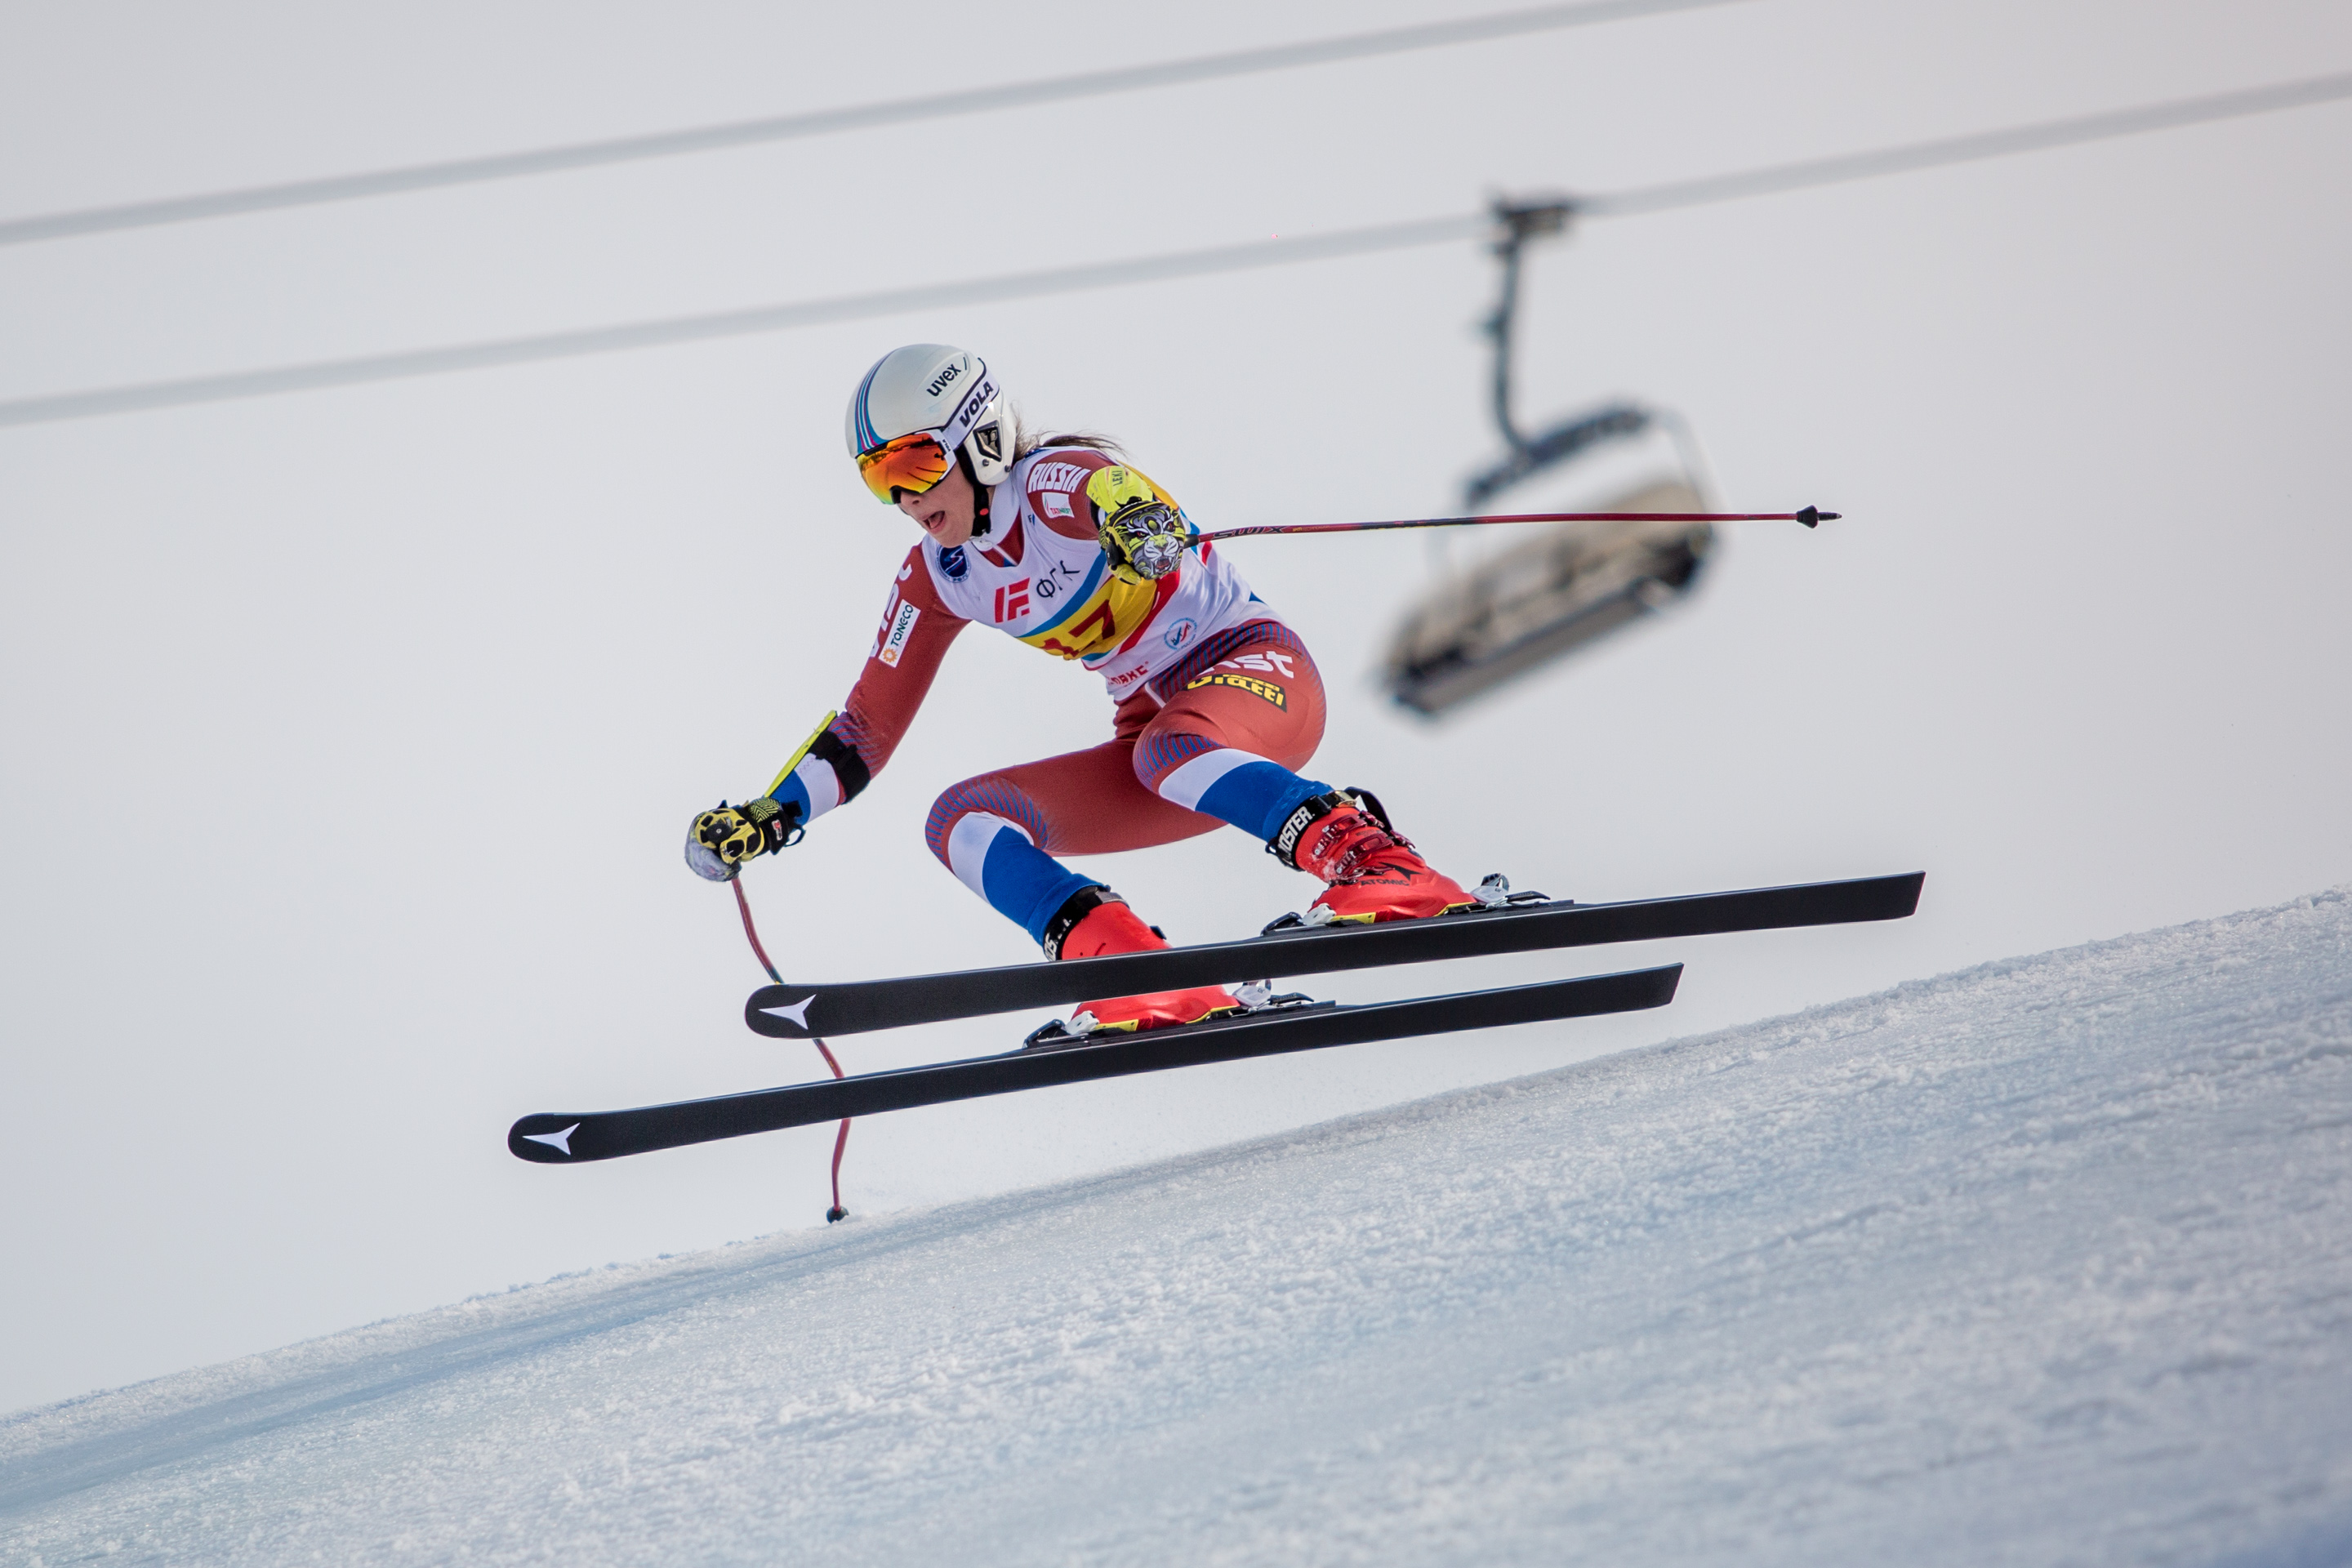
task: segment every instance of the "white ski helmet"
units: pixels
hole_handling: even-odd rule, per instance
[[[845,426],[846,445],[870,490],[886,502],[895,502],[898,489],[919,493],[943,479],[960,447],[982,488],[1004,480],[1013,459],[1012,426],[1000,388],[979,356],[950,345],[924,343],[903,346],[885,355],[866,373],[849,402]]]

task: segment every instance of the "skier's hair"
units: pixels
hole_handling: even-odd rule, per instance
[[[1015,459],[1045,447],[1084,447],[1119,457],[1126,456],[1123,447],[1114,438],[1097,432],[1079,431],[1056,433],[1031,432],[1023,422],[1016,409],[1010,417],[1014,431],[1013,454]]]

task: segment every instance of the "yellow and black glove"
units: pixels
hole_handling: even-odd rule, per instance
[[[1087,481],[1087,496],[1097,510],[1099,541],[1115,575],[1129,583],[1157,580],[1176,570],[1189,543],[1189,528],[1181,516],[1139,472],[1120,465],[1097,470]]]
[[[798,803],[781,804],[764,795],[736,807],[725,804],[699,814],[692,821],[685,849],[685,860],[697,874],[715,882],[731,880],[748,860],[794,843],[802,816]]]

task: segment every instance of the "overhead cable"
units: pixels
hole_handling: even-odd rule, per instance
[[[336,386],[749,334],[894,314],[921,309],[1001,301],[1423,247],[1491,233],[1493,215],[1478,212],[1129,258],[726,311],[224,374],[153,382],[0,403],[0,427]],[[2333,76],[1693,180],[1668,183],[1572,200],[1575,213],[1596,217],[1630,216],[2086,142],[2352,98],[2352,72]]]
[[[604,327],[0,403],[0,426],[299,391],[750,334],[892,314],[932,307],[991,302],[1402,248],[1466,237],[1483,232],[1492,220],[1484,213],[1339,231],[1295,240],[1258,241],[1176,253]]]
[[[792,140],[1461,45],[1729,4],[1738,0],[1582,0],[1508,12],[1161,62],[729,123],[0,221],[0,246],[414,192]]]
[[[1577,215],[1587,216],[1633,216],[2027,153],[2325,103],[2352,97],[2352,72],[2332,75],[2101,113],[1657,185],[1574,202]]]

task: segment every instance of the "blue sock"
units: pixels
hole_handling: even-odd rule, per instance
[[[1270,761],[1255,760],[1229,770],[1204,792],[1194,809],[1224,821],[1263,839],[1271,840],[1285,822],[1306,801],[1331,793],[1331,785],[1302,777]]]
[[[1072,870],[1035,847],[1012,825],[1000,823],[983,845],[974,847],[963,834],[961,823],[950,839],[950,868],[970,886],[977,876],[977,889],[996,910],[1023,927],[1034,941],[1043,942],[1048,922],[1076,893],[1084,888],[1101,885],[1097,879]],[[967,858],[976,847],[978,866],[971,866]]]

